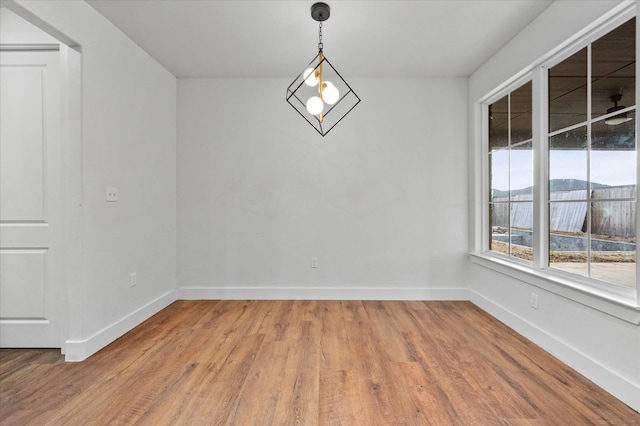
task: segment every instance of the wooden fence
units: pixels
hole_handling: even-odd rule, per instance
[[[636,201],[610,201],[614,200],[635,200],[636,194],[636,185],[623,186],[600,188],[592,190],[591,223],[591,230],[592,234],[622,237],[632,237],[636,235],[635,217],[636,213]],[[580,233],[587,231],[587,213],[586,190],[575,190],[571,191],[557,191],[551,192],[550,215],[549,225],[552,232]],[[509,205],[507,197],[495,198],[491,208],[492,226],[509,227],[509,220],[513,228],[531,229],[533,221],[533,206],[531,194],[521,194],[513,197]]]
[[[615,199],[636,199],[636,188],[634,184],[629,186],[611,187],[595,189],[592,192],[592,198],[594,201],[592,204],[591,219],[592,234],[607,235],[625,237],[629,237],[636,236],[636,203],[633,201],[607,201]]]

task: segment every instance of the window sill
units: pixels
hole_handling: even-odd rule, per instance
[[[471,262],[519,280],[568,299],[636,325],[640,325],[640,307],[635,299],[610,293],[555,274],[540,270],[535,270],[525,265],[521,265],[489,254],[468,253]]]

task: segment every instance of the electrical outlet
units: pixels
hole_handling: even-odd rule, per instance
[[[317,268],[318,266],[318,258],[316,257],[311,257],[311,267],[313,268]]]
[[[117,188],[111,187],[107,187],[106,190],[106,202],[116,202],[118,201],[118,197]]]
[[[134,273],[130,274],[130,286],[133,287],[137,285],[137,273]]]
[[[538,309],[538,295],[534,293],[531,293],[530,296],[530,303],[532,308],[534,309]]]

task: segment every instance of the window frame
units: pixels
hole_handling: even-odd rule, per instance
[[[640,269],[636,261],[636,289],[629,289],[548,267],[549,246],[548,187],[549,170],[548,133],[548,70],[625,22],[637,15],[635,2],[613,9],[600,19],[580,32],[480,99],[474,106],[475,123],[472,131],[479,137],[480,147],[473,151],[475,166],[475,177],[479,179],[480,184],[473,187],[475,207],[474,222],[474,231],[471,236],[472,248],[469,259],[474,263],[483,266],[635,324],[640,324],[640,286],[638,280]],[[534,163],[533,218],[533,261],[528,262],[490,250],[491,229],[489,229],[490,202],[489,149],[489,106],[529,81],[532,81],[533,159]],[[637,102],[640,85],[636,85],[636,188],[640,180],[640,150],[638,146],[638,115]],[[636,214],[636,229],[640,230],[640,214]],[[636,42],[636,59],[639,55],[640,43]],[[636,38],[640,25],[636,18]],[[639,66],[636,60],[636,77]],[[639,202],[636,196],[636,211]],[[590,114],[587,119],[592,122]]]
[[[491,192],[491,181],[489,161],[487,161],[492,153],[489,149],[489,105],[494,103],[517,90],[527,83],[532,82],[532,102],[535,102],[535,85],[532,78],[533,73],[529,72],[512,82],[502,90],[497,92],[482,104],[482,121],[483,125],[482,136],[483,155],[487,155],[482,160],[485,171],[483,178],[483,198],[486,202],[483,206],[483,251],[522,265],[532,265],[535,261],[535,246],[532,248],[534,252],[534,259],[530,262],[520,258],[508,254],[504,254],[490,250],[491,242],[491,230],[489,226],[491,214],[490,207],[491,204],[507,204],[510,210],[513,203],[510,194],[508,202],[492,202],[490,194]],[[511,151],[514,144],[511,143],[511,135],[509,134],[507,147],[503,149],[509,153],[509,181],[511,177]],[[534,166],[534,196],[532,201],[534,210],[533,224],[537,223],[536,218],[535,190],[536,184],[535,175],[536,171]],[[534,147],[535,135],[535,117],[532,113],[532,129],[533,133],[531,139],[532,147]],[[511,128],[510,119],[510,102],[509,105],[509,133]],[[526,143],[529,139],[525,141],[521,141],[516,144]],[[511,248],[511,238],[509,238],[509,248]],[[533,238],[535,243],[536,236],[534,231]],[[509,232],[511,232],[511,224],[509,224]],[[492,152],[498,152],[498,150]]]

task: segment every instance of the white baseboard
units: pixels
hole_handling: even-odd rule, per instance
[[[561,341],[545,332],[526,320],[474,291],[469,289],[470,301],[488,313],[565,363],[635,410],[640,412],[640,387],[615,373]]]
[[[393,288],[327,287],[177,287],[178,299],[185,300],[469,300],[469,288]]]
[[[75,362],[84,360],[109,344],[146,320],[172,303],[177,300],[176,295],[176,290],[172,290],[145,305],[128,315],[108,326],[86,339],[82,340],[67,340],[65,343],[65,361]]]

